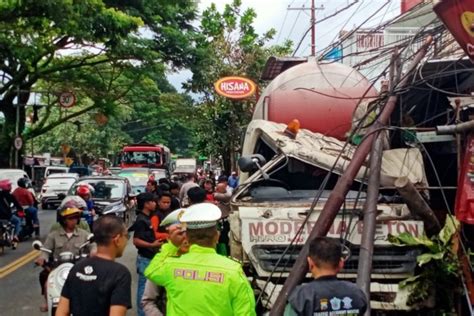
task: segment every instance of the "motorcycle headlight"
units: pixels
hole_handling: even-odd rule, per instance
[[[59,293],[60,293],[62,289],[70,271],[74,264],[70,263],[65,263],[60,265],[55,269],[51,272],[53,276],[48,278],[48,284],[51,290],[54,289]]]

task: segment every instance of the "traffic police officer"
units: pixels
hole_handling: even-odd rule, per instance
[[[161,225],[165,225],[178,220],[182,230],[186,230],[186,239],[190,246],[186,253],[179,256],[182,239],[174,238],[177,234],[170,233],[170,242],[163,246],[160,253],[156,255],[145,272],[145,276],[156,284],[166,288],[167,298],[167,315],[191,315],[221,315],[225,316],[236,315],[255,315],[255,300],[253,291],[239,263],[233,260],[217,254],[215,248],[219,239],[217,224],[221,217],[221,210],[216,206],[209,203],[199,203],[191,206],[187,209],[174,211],[165,218]]]

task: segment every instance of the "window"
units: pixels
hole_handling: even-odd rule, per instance
[[[128,164],[160,164],[161,162],[160,152],[150,151],[136,151],[134,152],[124,152],[124,153],[122,157],[122,162]]]

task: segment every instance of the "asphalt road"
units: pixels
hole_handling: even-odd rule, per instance
[[[41,268],[34,266],[33,262],[37,256],[37,252],[32,249],[31,244],[33,240],[21,242],[16,250],[6,249],[4,253],[0,255],[0,315],[5,316],[45,316],[48,314],[39,312],[39,307],[43,299],[41,295],[38,278]],[[135,265],[136,251],[130,240],[123,257],[117,260],[128,267],[132,275],[132,304],[134,308],[128,312],[128,315],[136,315],[135,306],[135,299],[137,275]],[[51,210],[39,211],[39,216],[41,223],[41,239],[43,242],[50,227],[55,220],[55,212]]]

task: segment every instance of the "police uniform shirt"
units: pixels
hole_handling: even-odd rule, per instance
[[[340,315],[363,315],[367,307],[367,300],[363,292],[353,283],[346,281],[338,280],[336,276],[324,276],[296,288],[289,297],[289,302],[285,315],[306,315],[317,316]]]

